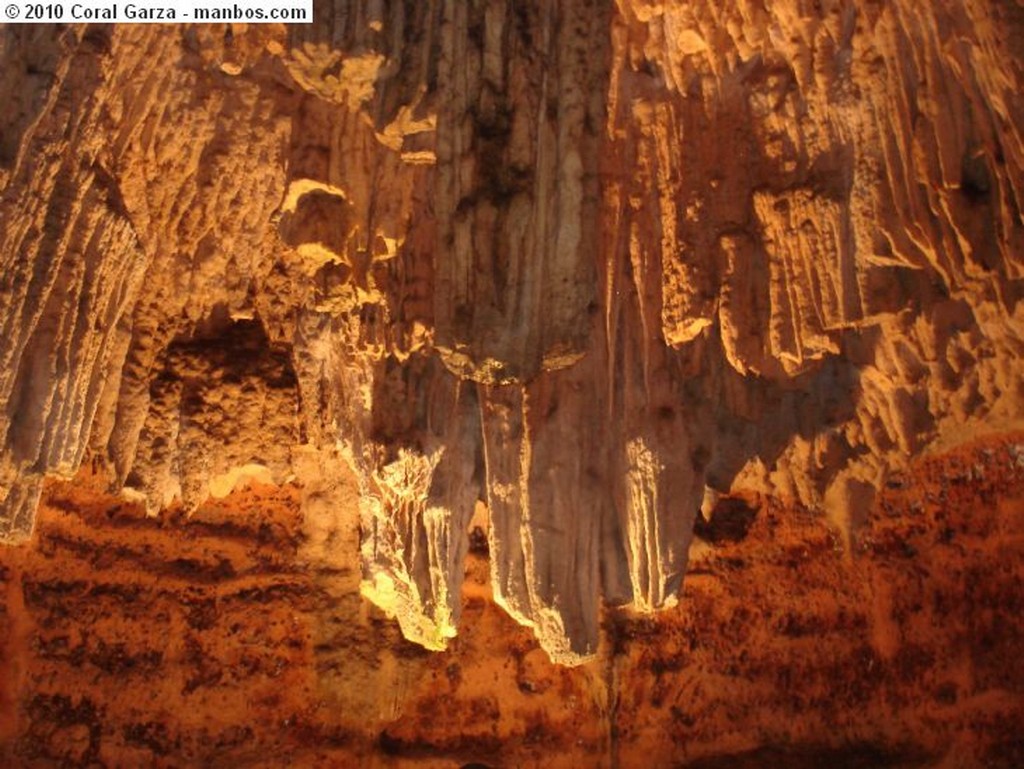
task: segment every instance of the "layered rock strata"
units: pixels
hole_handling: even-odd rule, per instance
[[[0,88],[10,103],[0,127],[0,537],[13,543],[29,537],[43,477],[72,475],[86,460],[153,512],[180,503],[187,511],[249,479],[330,484],[330,474],[353,472],[358,482],[362,592],[398,618],[406,637],[438,649],[456,632],[469,522],[480,499],[486,503],[494,596],[559,662],[576,663],[596,651],[600,600],[651,610],[672,604],[686,567],[695,516],[708,490],[786,496],[829,517],[850,548],[877,489],[916,454],[1021,420],[1024,273],[1021,50],[1024,14],[1016,4],[962,0],[948,4],[846,2],[690,3],[578,0],[532,6],[510,2],[394,2],[320,9],[312,26],[8,27],[2,31]],[[307,516],[335,515],[311,502]]]

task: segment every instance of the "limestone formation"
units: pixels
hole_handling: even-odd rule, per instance
[[[596,652],[601,600],[649,611],[673,604],[686,567],[695,516],[707,489],[785,497],[827,516],[850,546],[876,490],[918,454],[1021,421],[1024,398],[1023,58],[1024,11],[1017,2],[820,0],[689,2],[578,0],[533,4],[499,0],[317,4],[316,23],[303,26],[8,26],[0,35],[0,301],[0,539],[15,543],[29,538],[43,478],[73,476],[85,462],[153,511],[180,503],[186,511],[248,479],[307,482],[310,451],[322,475],[355,473],[359,517],[362,593],[397,618],[407,638],[437,649],[456,633],[469,522],[478,499],[487,504],[494,596],[558,661],[573,664]],[[312,503],[307,516],[335,515]]]

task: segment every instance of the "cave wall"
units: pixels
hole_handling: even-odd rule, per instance
[[[84,464],[151,515],[178,505],[188,513],[248,480],[327,487],[352,473],[358,500],[341,511],[311,493],[303,504],[306,530],[322,540],[321,557],[358,565],[362,593],[397,619],[404,636],[431,649],[445,648],[458,629],[470,520],[486,516],[493,598],[557,661],[575,665],[598,651],[601,600],[652,611],[675,604],[702,500],[725,494],[784,498],[826,517],[852,553],[879,490],[918,455],[1021,422],[1022,263],[1021,6],[1002,2],[786,2],[668,3],[578,0],[533,6],[493,0],[339,4],[306,26],[11,26],[0,31],[1,89],[9,105],[0,127],[0,538],[15,544],[31,536],[44,478],[73,476]],[[357,541],[335,534],[358,518]]]

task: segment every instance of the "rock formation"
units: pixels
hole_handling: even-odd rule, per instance
[[[1020,422],[1023,402],[1024,280],[1023,8],[1016,1],[790,0],[677,3],[583,0],[544,3],[370,0],[319,7],[315,24],[302,26],[11,26],[0,31],[0,89],[7,101],[0,129],[0,537],[11,543],[29,538],[44,478],[73,476],[84,464],[152,513],[180,504],[187,513],[249,479],[314,488],[353,472],[359,508],[338,512],[311,491],[304,502],[308,529],[329,539],[332,515],[359,516],[359,542],[338,541],[344,558],[360,559],[362,593],[397,618],[407,639],[439,649],[457,632],[470,519],[485,502],[494,600],[533,632],[553,660],[573,665],[597,651],[600,601],[649,611],[672,605],[684,574],[698,508],[719,493],[787,498],[829,517],[850,553],[878,489],[925,451]]]
[[[678,607],[653,614],[613,607],[603,610],[598,657],[574,668],[550,663],[534,637],[492,601],[486,537],[473,534],[462,591],[460,632],[440,654],[404,640],[397,624],[359,596],[358,481],[319,470],[332,459],[308,450],[297,457],[298,474],[314,479],[300,486],[252,483],[221,499],[208,499],[189,517],[178,507],[149,518],[143,505],[118,500],[88,468],[71,481],[46,481],[31,543],[0,549],[0,765],[9,769],[63,767],[425,767],[499,767],[705,769],[858,767],[895,768],[1019,769],[1023,761],[1024,625],[1019,619],[1024,600],[1024,431],[915,460],[880,491],[849,558],[826,517],[773,498],[726,496],[697,534]]]

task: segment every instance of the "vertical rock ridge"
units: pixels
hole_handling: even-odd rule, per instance
[[[607,2],[578,1],[533,7],[509,2],[445,3],[438,85],[442,98],[438,124],[437,210],[439,227],[435,296],[437,350],[455,374],[486,383],[529,381],[541,371],[562,368],[577,360],[585,351],[588,312],[594,299],[595,228],[587,225],[597,217],[597,142],[606,77]]]

